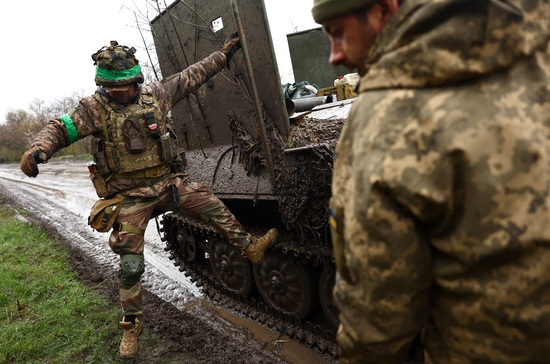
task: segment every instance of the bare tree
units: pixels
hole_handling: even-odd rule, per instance
[[[32,135],[36,134],[41,128],[36,122],[35,116],[31,113],[22,109],[12,110],[7,112],[4,124],[0,124],[0,153],[4,159],[13,160],[19,159],[23,152],[29,147],[32,140]]]
[[[43,100],[35,99],[30,102],[28,110],[10,110],[6,114],[4,123],[0,123],[0,155],[9,160],[15,161],[20,159],[22,155],[30,146],[36,134],[52,119],[69,112],[75,107],[84,96],[84,90],[74,92],[69,96],[54,100],[46,105]],[[159,0],[147,0],[138,7],[135,3],[133,9],[125,8],[134,13],[135,23],[135,29],[139,31],[143,42],[142,46],[134,45],[144,51],[146,55],[140,61],[146,82],[162,79],[152,32],[149,25],[152,19],[160,14],[167,7],[165,1],[162,7]],[[58,155],[90,154],[89,138],[85,138],[60,151]]]

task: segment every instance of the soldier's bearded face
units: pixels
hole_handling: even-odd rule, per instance
[[[368,9],[361,12],[348,14],[322,22],[322,24],[331,41],[331,50],[329,61],[332,65],[342,65],[348,68],[350,71],[357,70],[360,75],[363,75],[365,71],[365,62],[369,54],[369,52],[376,38],[383,28],[391,16],[398,9],[398,4],[396,0],[387,0],[384,2],[376,3]]]
[[[323,24],[326,31],[329,35],[331,40],[331,51],[329,61],[333,66],[342,65],[352,71],[356,70],[363,75],[365,60],[377,34],[369,23],[365,23],[360,21],[354,13],[330,20]]]

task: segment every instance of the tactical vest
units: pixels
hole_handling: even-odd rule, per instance
[[[142,171],[169,164],[174,156],[170,142],[170,133],[160,111],[158,102],[154,96],[150,87],[143,86],[140,97],[137,103],[124,106],[110,100],[104,96],[96,93],[93,97],[104,107],[100,111],[103,126],[104,138],[104,145],[94,148],[94,158],[102,175],[117,178],[136,178]],[[109,134],[106,121],[106,115],[109,115],[111,126]],[[107,166],[99,166],[102,157],[101,152],[106,161]]]

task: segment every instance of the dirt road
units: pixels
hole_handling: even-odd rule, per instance
[[[144,321],[147,329],[155,331],[165,342],[157,348],[140,348],[139,362],[155,362],[159,357],[170,358],[177,362],[202,363],[336,363],[331,357],[321,355],[260,325],[243,319],[230,312],[213,307],[202,294],[200,289],[188,280],[169,260],[157,231],[155,221],[151,220],[145,236],[145,248],[146,270],[142,280],[145,291]],[[72,264],[81,279],[118,304],[118,294],[115,277],[118,266],[118,256],[111,251],[107,243],[109,233],[98,233],[87,226],[87,219],[92,206],[97,197],[89,179],[85,162],[51,162],[40,166],[40,173],[37,178],[28,178],[19,169],[19,164],[0,164],[0,194],[6,197],[8,204],[29,211],[29,219],[39,224],[55,238],[70,247]]]

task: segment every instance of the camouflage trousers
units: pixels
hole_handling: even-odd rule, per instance
[[[248,235],[241,224],[223,203],[205,186],[199,183],[185,181],[181,178],[177,177],[170,181],[177,187],[180,198],[180,207],[176,211],[190,216],[199,218],[215,224],[222,235],[233,245],[242,250],[249,244]],[[145,230],[151,217],[167,211],[174,211],[168,188],[167,188],[156,197],[128,197],[121,209],[116,220],[118,224],[127,224]],[[109,244],[113,252],[121,256],[121,262],[124,255],[132,254],[144,256],[144,236],[135,232],[119,231],[114,228],[109,239]],[[141,315],[143,309],[141,284],[138,278],[136,284],[128,285],[124,284],[119,272],[119,291],[123,315]]]

